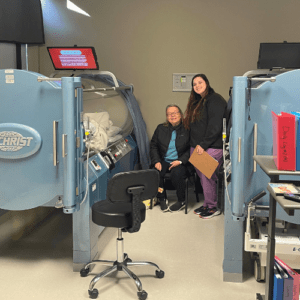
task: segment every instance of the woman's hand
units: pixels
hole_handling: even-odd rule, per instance
[[[195,149],[196,149],[197,154],[201,154],[205,151],[204,150],[200,145],[197,145]]]
[[[159,171],[163,170],[162,169],[162,166],[160,162],[159,162],[155,164],[155,168]]]
[[[170,170],[175,167],[181,164],[181,162],[177,160],[170,163],[169,171]]]

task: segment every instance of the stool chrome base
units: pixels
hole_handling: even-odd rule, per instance
[[[111,267],[100,273],[94,277],[90,283],[88,291],[90,298],[95,299],[98,297],[98,290],[94,288],[95,284],[102,278],[116,271],[122,271],[135,281],[136,286],[138,291],[137,293],[139,300],[145,300],[147,297],[147,293],[143,290],[141,280],[127,267],[132,266],[142,266],[149,265],[154,267],[157,269],[155,274],[157,278],[164,278],[164,272],[155,264],[151,262],[141,261],[132,261],[124,251],[124,245],[122,235],[122,230],[118,228],[117,249],[117,261],[103,260],[94,260],[85,265],[84,269],[81,269],[80,274],[82,277],[86,277],[90,271],[90,266],[95,265],[93,264],[100,263],[105,265],[109,264]]]

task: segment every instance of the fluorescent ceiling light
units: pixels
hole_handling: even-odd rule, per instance
[[[69,0],[67,0],[67,7],[68,9],[84,15],[90,17],[90,15],[76,5]]]

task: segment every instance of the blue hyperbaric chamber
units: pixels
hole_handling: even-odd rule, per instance
[[[73,214],[73,260],[75,269],[93,259],[97,254],[97,245],[98,237],[103,229],[93,225],[90,216],[90,208],[94,202],[105,199],[108,180],[117,172],[133,170],[138,164],[138,154],[136,141],[133,137],[133,123],[132,114],[126,102],[117,89],[112,88],[104,82],[88,74],[85,78],[75,77],[47,78],[39,74],[22,70],[0,70],[0,168],[0,210],[24,210],[42,206],[49,206],[62,207],[64,212],[68,214]],[[100,115],[103,116],[104,122],[96,123]]]
[[[223,276],[224,281],[243,282],[244,246],[245,220],[247,216],[248,203],[263,191],[267,192],[257,203],[263,208],[257,209],[254,215],[248,216],[257,218],[268,217],[269,193],[266,189],[270,179],[261,167],[257,165],[253,157],[257,155],[266,156],[273,156],[272,111],[276,113],[296,111],[300,111],[300,91],[299,87],[300,79],[300,70],[257,70],[248,72],[243,76],[237,76],[233,78],[232,100],[232,128],[229,141],[229,159],[224,161],[225,171],[225,214]],[[285,222],[300,224],[300,212],[296,210],[294,216],[289,216],[278,204],[276,218]],[[294,180],[299,182],[299,176],[280,175],[280,180]],[[257,252],[265,251],[266,247],[255,250]]]

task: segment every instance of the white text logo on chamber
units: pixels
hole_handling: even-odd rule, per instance
[[[24,137],[19,133],[12,131],[2,131],[4,132],[0,132],[0,150],[6,152],[10,151],[12,152],[21,150],[24,147],[29,147],[33,137]]]

